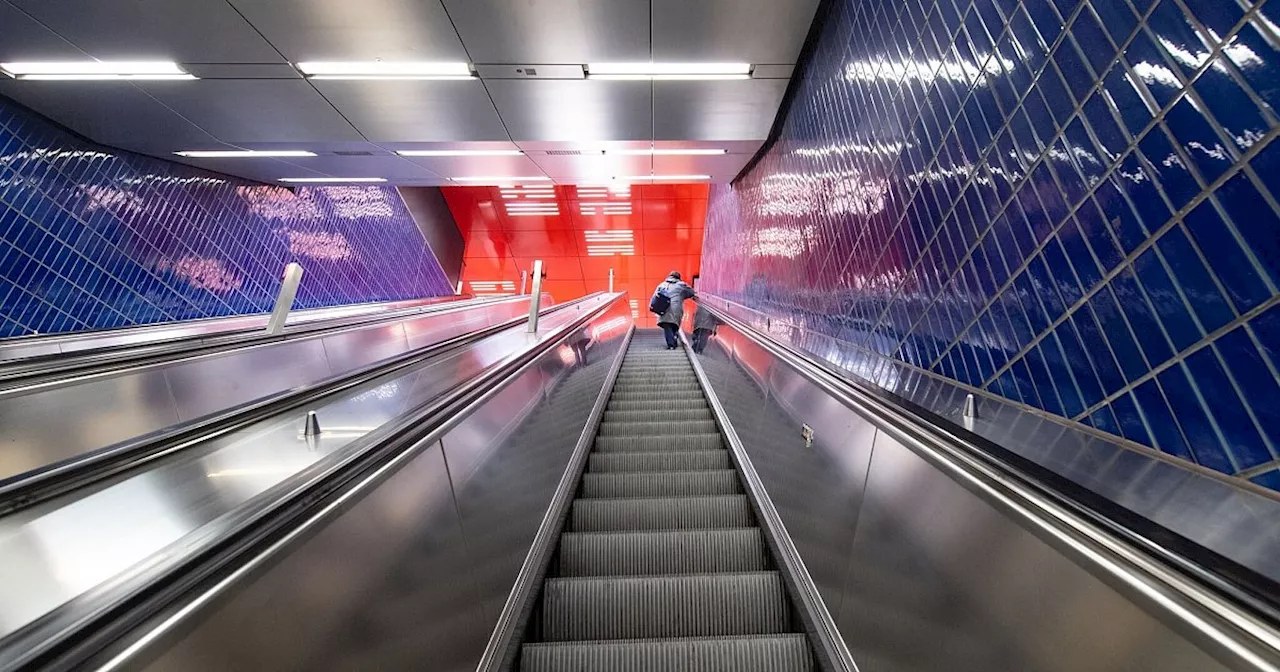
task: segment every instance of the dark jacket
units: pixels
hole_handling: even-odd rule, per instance
[[[655,289],[655,294],[659,291],[663,291],[670,300],[670,307],[658,319],[659,324],[671,324],[680,325],[683,319],[683,302],[687,299],[695,297],[695,292],[691,287],[682,281],[670,276]]]
[[[708,330],[714,332],[717,325],[717,321],[710,311],[700,304],[697,304],[693,320],[693,328],[695,331],[700,330]]]

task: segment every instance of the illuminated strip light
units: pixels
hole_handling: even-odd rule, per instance
[[[634,239],[634,232],[630,230],[602,231],[594,230],[584,231],[584,236],[587,242],[624,242],[631,243]]]
[[[659,180],[676,181],[703,181],[712,179],[710,175],[649,175],[647,176],[632,176],[618,178],[622,180],[633,181],[655,181]]]
[[[728,153],[728,149],[714,149],[692,148],[685,149],[675,148],[649,148],[647,149],[635,149],[605,150],[604,155],[637,156],[700,156],[723,155]]]
[[[193,80],[198,78],[184,70],[176,62],[166,61],[85,61],[39,62],[0,62],[0,72],[16,79],[35,80]]]
[[[458,177],[453,177],[448,179],[457,182],[463,182],[487,184],[496,186],[505,185],[510,185],[515,186],[530,182],[550,182],[552,178],[545,176],[462,176]]]
[[[599,79],[652,80],[704,80],[727,79],[749,79],[752,68],[751,64],[745,63],[668,63],[639,62],[635,63],[601,63],[587,64],[588,78]]]
[[[629,302],[633,319],[639,319],[639,302],[635,299],[631,299]]]
[[[289,183],[315,183],[319,184],[330,183],[382,183],[387,181],[386,178],[376,177],[308,177],[306,178],[280,178],[279,181]]]
[[[312,79],[363,79],[378,80],[411,79],[467,80],[475,78],[468,63],[462,62],[397,62],[375,61],[353,61],[349,62],[302,62],[297,64],[298,69]]]
[[[314,152],[303,150],[186,150],[173,153],[187,158],[266,158],[289,157],[313,157],[317,156]]]
[[[591,257],[602,256],[634,256],[635,252],[633,247],[627,247],[617,246],[615,247],[588,247],[587,255]]]
[[[515,285],[513,281],[470,281],[469,284],[473,292],[480,293],[511,292],[515,292]]]
[[[472,156],[521,156],[525,153],[521,150],[499,149],[490,149],[464,150],[397,150],[396,155],[407,157],[449,157]]]

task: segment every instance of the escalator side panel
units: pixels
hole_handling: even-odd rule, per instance
[[[700,362],[853,658],[861,669],[900,670],[1217,670],[1224,666],[1157,617],[1079,565],[1042,537],[1036,535],[847,408],[824,397],[820,390],[728,325],[722,325]],[[815,430],[813,447],[806,447],[799,430],[806,423]]]

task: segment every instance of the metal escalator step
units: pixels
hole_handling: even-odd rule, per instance
[[[785,633],[791,630],[790,615],[783,582],[778,572],[753,572],[675,576],[627,577],[552,578],[545,581],[542,608],[543,635],[546,641],[598,640],[767,634]]]
[[[815,668],[806,637],[800,634],[654,640],[547,643],[526,644],[522,647],[520,672],[650,672],[658,670],[665,672],[812,672]]]
[[[659,413],[648,410],[607,410],[604,416],[604,422],[637,422],[648,421],[658,418],[664,420],[712,420],[713,417],[709,408],[704,406],[699,408],[674,408],[669,405]]]
[[[588,472],[593,473],[687,471],[733,468],[728,450],[717,450],[688,451],[636,452],[594,452],[589,455]]]
[[[599,499],[577,499],[572,503],[568,532],[665,530],[750,527],[754,525],[752,513],[745,495],[717,495],[718,496]]]
[[[676,436],[597,436],[594,442],[594,449],[601,452],[660,452],[716,450],[724,448],[721,434],[709,432],[708,433]]]
[[[585,474],[582,483],[582,498],[595,498],[653,497],[742,494],[742,487],[735,471],[730,470],[636,473]]]
[[[661,420],[657,421],[633,422],[616,422],[604,421],[599,425],[599,436],[681,436],[693,434],[708,434],[718,432],[715,422],[711,420],[676,420],[670,421]]]
[[[673,404],[673,400],[659,397],[652,399],[620,399],[615,397],[610,399],[607,410],[612,411],[654,411],[671,409],[673,406],[698,409],[709,408],[704,398],[679,400]]]
[[[755,527],[713,530],[566,533],[562,535],[559,552],[559,575],[567,577],[596,576],[623,576],[763,571],[769,569],[768,552],[760,529]]]
[[[662,381],[667,380],[696,380],[696,374],[692,368],[680,367],[681,368],[658,369],[642,369],[632,370],[620,369],[618,379],[645,381],[650,380]]]
[[[628,400],[652,401],[656,400],[686,403],[694,401],[705,401],[705,397],[700,389],[667,390],[649,389],[620,389],[615,387],[611,394],[610,401]]]

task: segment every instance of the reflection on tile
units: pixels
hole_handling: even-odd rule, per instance
[[[446,277],[395,189],[363,186],[289,189],[261,184],[91,144],[0,97],[0,338],[127,326],[169,321],[266,312],[271,310],[285,265],[296,260],[306,271],[293,307],[307,308],[452,294]]]
[[[1020,3],[896,3],[844,0],[834,6],[783,123],[781,137],[742,181],[712,189],[702,263],[703,289],[769,314],[768,331],[794,335],[799,346],[892,390],[914,371],[932,371],[1005,399],[1038,408],[1262,484],[1275,483],[1280,457],[1268,390],[1280,388],[1280,346],[1265,309],[1278,302],[1280,151],[1267,146],[1277,132],[1277,52],[1262,19],[1215,2],[1102,0]],[[892,356],[898,375],[884,379],[880,359],[870,352]]]

